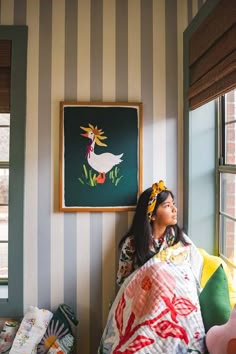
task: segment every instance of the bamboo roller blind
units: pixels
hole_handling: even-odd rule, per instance
[[[10,100],[11,68],[11,41],[9,40],[0,40],[0,113],[6,113],[10,112]]]
[[[192,35],[189,42],[189,84],[188,97],[190,110],[196,108],[207,102],[212,100],[236,87],[236,0],[220,0],[211,13]]]

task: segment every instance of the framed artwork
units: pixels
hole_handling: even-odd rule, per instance
[[[78,102],[62,101],[60,105],[60,174],[59,209],[66,212],[85,211],[117,211],[134,210],[136,206],[138,197],[142,189],[142,103],[130,102],[125,103],[121,102]]]

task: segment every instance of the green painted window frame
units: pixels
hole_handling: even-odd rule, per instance
[[[23,315],[23,240],[24,214],[24,181],[25,159],[25,135],[26,113],[26,84],[27,62],[27,50],[28,30],[27,26],[6,26],[0,25],[0,39],[12,40],[11,80],[11,109],[10,146],[9,194],[9,232],[8,243],[9,247],[8,252],[8,299],[0,299],[0,317],[12,317],[17,318]]]
[[[200,247],[205,248],[209,253],[218,254],[218,241],[216,217],[217,213],[216,205],[219,197],[217,189],[217,146],[218,142],[217,131],[217,108],[215,100],[196,109],[191,111],[189,107],[188,92],[190,80],[189,73],[189,43],[192,36],[197,30],[219,2],[221,0],[206,1],[184,32],[183,37],[183,61],[184,83],[183,87],[184,117],[184,173],[183,177],[184,183],[183,210],[183,227],[199,248]],[[207,162],[204,166],[200,160],[202,172],[204,169],[203,178],[199,177],[197,173],[193,173],[192,165],[196,166],[197,162],[192,161],[193,154],[192,153],[196,145],[193,137],[192,122],[195,121],[197,128],[203,123],[199,118],[209,112],[208,121],[215,125],[215,132],[211,136],[208,143],[208,147],[215,151],[212,155],[210,163],[216,166],[207,181],[207,185],[205,183],[204,176],[208,175],[209,171]],[[204,216],[199,202],[201,198],[194,198],[196,190],[196,184],[199,191],[199,196],[204,200],[203,196],[207,199],[208,207],[210,211],[210,217],[206,211]],[[204,218],[210,221],[205,231],[198,227]],[[198,139],[202,139],[199,135]],[[208,185],[210,189],[206,186]]]

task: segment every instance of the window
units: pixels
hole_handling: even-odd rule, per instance
[[[9,150],[10,128],[10,114],[6,113],[0,113],[0,284],[7,283],[8,277],[8,201],[9,179]]]
[[[235,65],[236,51],[235,32],[236,28],[235,11],[235,0],[207,0],[184,32],[184,155],[184,227],[187,232],[195,230],[197,243],[209,252],[220,256],[225,259],[232,271],[236,283],[236,209],[236,158],[235,149],[236,145],[235,130],[236,117],[235,112],[236,96],[235,92],[236,82],[236,70]],[[213,138],[207,125],[209,121],[217,134]],[[200,228],[202,224],[210,225],[207,232]],[[196,127],[201,128],[200,135],[196,138]],[[214,149],[214,157],[209,156]],[[212,221],[216,221],[213,228]],[[204,195],[204,204],[201,200]],[[214,169],[212,164],[214,159]]]
[[[218,170],[219,174],[219,249],[220,254],[230,266],[236,283],[236,88],[220,98],[219,113],[219,139],[220,143],[219,152],[219,166]]]
[[[14,318],[21,317],[23,313],[23,244],[24,202],[24,162],[25,140],[26,98],[26,73],[27,51],[27,36],[28,30],[26,26],[0,26],[0,132],[0,212],[0,250],[4,255],[0,254],[0,268],[4,274],[0,276],[7,284],[0,284],[0,311],[1,317]],[[10,60],[2,60],[8,48],[10,47]],[[7,257],[7,270],[6,263],[3,257]],[[7,81],[10,80],[10,85],[6,85]]]
[[[9,194],[9,173],[10,151],[10,111],[11,71],[12,41],[8,39],[1,39],[0,42],[0,285],[8,285],[8,236]],[[7,286],[1,286],[0,291],[0,298],[5,297],[7,297]]]

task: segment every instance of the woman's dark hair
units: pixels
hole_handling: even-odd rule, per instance
[[[140,196],[137,205],[134,217],[130,228],[120,241],[119,245],[120,249],[125,240],[129,236],[134,236],[134,243],[137,260],[139,266],[143,265],[147,260],[151,258],[154,254],[150,249],[150,245],[152,236],[152,228],[147,215],[147,207],[149,199],[151,194],[152,188],[147,188]],[[177,224],[176,225],[166,227],[166,233],[170,228],[174,228],[175,238],[173,245],[180,241],[184,244],[188,244],[184,238],[182,231]],[[173,192],[169,191],[162,191],[157,197],[156,204],[153,213],[154,215],[159,205],[167,199],[170,194],[174,200]]]

